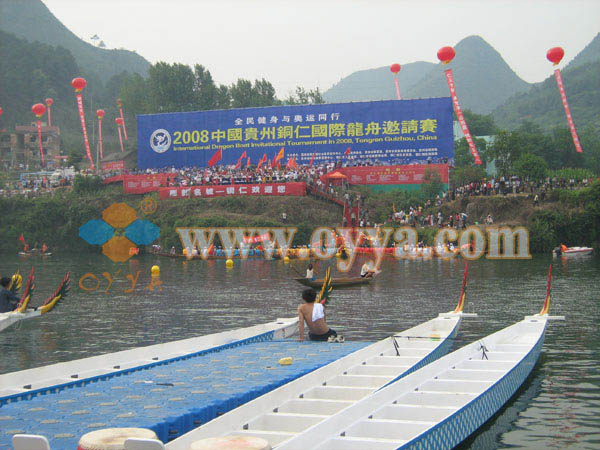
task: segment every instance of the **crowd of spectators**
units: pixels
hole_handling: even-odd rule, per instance
[[[0,189],[0,197],[9,198],[7,197],[21,196],[27,198],[32,198],[47,195],[53,195],[57,188],[72,186],[72,179],[68,177],[61,177],[50,180],[48,177],[41,177],[37,178],[26,178],[20,181],[11,182],[6,184],[3,189]]]

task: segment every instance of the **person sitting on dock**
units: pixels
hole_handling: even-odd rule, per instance
[[[2,277],[0,280],[0,313],[10,312],[14,310],[20,298],[7,289],[10,283],[10,278],[6,277]]]
[[[309,263],[308,267],[306,271],[306,278],[310,280],[310,281],[314,281],[315,279],[315,277],[312,263]]]
[[[308,335],[310,340],[315,341],[328,341],[330,337],[337,338],[337,332],[329,327],[326,322],[326,315],[324,305],[315,301],[318,293],[313,289],[307,289],[302,292],[302,297],[305,303],[298,306],[299,322],[299,340],[303,342],[304,336],[304,322],[308,327],[309,331]]]

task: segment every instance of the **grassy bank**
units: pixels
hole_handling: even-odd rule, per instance
[[[165,249],[174,246],[180,248],[179,238],[175,231],[175,227],[269,227],[294,226],[298,228],[294,241],[295,245],[307,243],[315,226],[341,226],[342,207],[310,197],[235,197],[208,199],[158,200],[156,194],[148,194],[156,200],[158,207],[155,213],[146,216],[140,209],[140,201],[146,196],[122,194],[122,187],[111,186],[93,189],[58,190],[53,197],[47,196],[30,199],[18,197],[0,199],[0,234],[3,238],[0,244],[0,252],[15,252],[23,248],[18,239],[22,232],[30,245],[46,243],[52,250],[81,251],[99,251],[99,247],[90,246],[77,235],[79,227],[92,219],[101,219],[103,210],[114,203],[123,202],[135,209],[138,216],[155,224],[161,229],[160,243]],[[287,216],[285,223],[281,214],[285,212]]]
[[[60,190],[52,197],[0,199],[0,233],[3,238],[0,244],[0,252],[15,252],[22,249],[17,237],[22,233],[30,244],[46,242],[53,250],[80,251],[100,251],[99,247],[89,245],[77,236],[79,227],[91,219],[100,219],[105,208],[116,202],[125,202],[137,211],[138,217],[146,219],[160,227],[161,231],[159,242],[165,248],[180,247],[179,238],[175,231],[175,227],[260,227],[293,226],[298,228],[293,244],[306,244],[317,226],[340,227],[342,211],[339,206],[311,197],[234,197],[209,199],[161,200],[155,213],[145,216],[138,206],[144,196],[124,195],[120,186],[103,187],[90,184],[77,186],[73,191]],[[469,223],[482,222],[489,213],[493,216],[495,224],[525,225],[530,233],[530,248],[533,253],[547,252],[562,242],[569,246],[582,245],[600,247],[600,181],[590,187],[578,190],[556,190],[551,192],[544,201],[534,207],[532,195],[476,197],[465,197],[425,211],[437,214],[438,209],[446,217],[452,213],[466,212],[469,216]],[[370,194],[362,192],[365,204],[373,221],[381,222],[395,208],[405,208],[415,199],[410,195],[402,192]],[[427,243],[432,243],[437,228],[418,229],[420,237]],[[281,220],[284,212],[288,215],[286,221]],[[156,199],[156,194],[149,194]]]

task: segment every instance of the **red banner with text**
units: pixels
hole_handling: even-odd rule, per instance
[[[159,174],[124,175],[123,182],[124,192],[131,194],[141,194],[149,192],[158,191],[159,188],[168,186],[169,178],[175,178],[177,174],[170,174],[163,173]]]
[[[406,165],[384,166],[364,166],[337,168],[336,171],[340,172],[346,176],[349,184],[362,185],[408,184],[421,184],[428,169],[436,172],[440,175],[442,183],[448,183],[449,177],[449,168],[448,164],[430,164],[426,165]]]
[[[124,170],[125,168],[125,163],[122,159],[118,161],[102,162],[101,165],[101,169],[104,171],[120,170]]]
[[[574,123],[567,100],[564,86],[560,70],[556,69],[554,73],[562,101],[565,112],[572,136],[573,142],[578,153],[582,153],[582,149],[576,130]]]
[[[471,153],[474,158],[476,166],[482,164],[482,162],[479,155],[467,125],[460,105],[458,99],[452,71],[451,69],[444,70],[450,92],[453,105],[457,118],[469,147]]]
[[[292,182],[288,183],[256,184],[222,185],[215,185],[159,188],[159,199],[166,199],[195,198],[210,198],[222,196],[259,196],[266,195],[270,196],[274,195],[283,196],[306,196],[306,183],[300,182]]]

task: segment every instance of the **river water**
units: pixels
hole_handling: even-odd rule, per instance
[[[291,279],[305,269],[306,263],[256,260],[236,261],[233,269],[227,269],[223,261],[187,261],[144,255],[118,265],[99,254],[63,254],[42,259],[0,255],[0,272],[4,277],[18,268],[25,276],[33,263],[36,275],[35,305],[53,292],[64,273],[70,271],[73,279],[71,292],[57,310],[45,316],[22,322],[0,333],[0,374],[64,361],[252,325],[294,315],[303,287]],[[549,322],[542,354],[531,376],[516,395],[500,412],[460,448],[481,449],[517,447],[524,448],[600,448],[600,257],[587,257],[558,261],[542,255],[529,260],[479,260],[470,263],[466,312],[478,312],[478,317],[463,320],[455,348],[510,325],[527,315],[540,312],[545,294],[548,265],[553,262],[553,300],[550,314],[567,316],[565,322]],[[370,286],[335,291],[328,310],[328,323],[350,340],[378,340],[453,309],[458,299],[464,265],[463,260],[397,261],[389,258],[382,265],[383,271]],[[160,265],[162,285],[152,287],[150,272],[152,265]],[[333,259],[316,267],[321,276],[327,265],[336,265]],[[362,261],[358,259],[352,273],[359,271]]]

